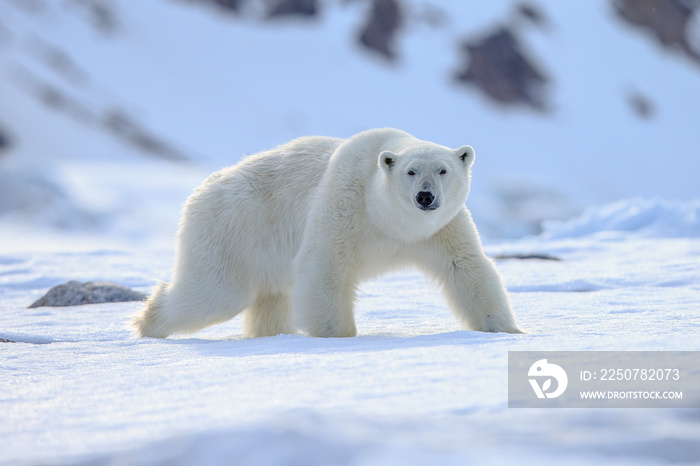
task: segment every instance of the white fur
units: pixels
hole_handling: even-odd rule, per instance
[[[477,230],[464,204],[469,192],[470,169],[475,153],[469,145],[456,150],[420,140],[395,129],[369,130],[346,140],[321,137],[302,138],[254,156],[210,176],[187,201],[180,226],[172,283],[160,283],[133,324],[140,336],[165,337],[174,333],[188,333],[230,319],[245,309],[246,334],[252,337],[294,332],[290,319],[293,313],[299,326],[311,336],[355,336],[356,332],[353,310],[357,283],[395,268],[415,265],[440,284],[452,311],[470,329],[497,332],[519,332],[500,276],[482,249]],[[429,192],[434,200],[429,206],[421,206],[417,194]]]

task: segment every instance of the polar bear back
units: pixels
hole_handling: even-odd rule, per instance
[[[254,280],[259,287],[274,291],[290,287],[293,282],[291,264],[301,240],[310,205],[333,152],[345,140],[326,137],[305,137],[273,149],[250,156],[238,164],[213,174],[190,196],[184,208],[183,217],[189,219],[182,223],[178,236],[178,243],[198,246],[183,249],[174,270],[213,268],[221,270],[230,280],[243,282]]]

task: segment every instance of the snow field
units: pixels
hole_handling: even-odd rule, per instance
[[[94,464],[226,464],[239,459],[248,464],[418,464],[435,460],[447,464],[487,461],[504,464],[514,460],[527,464],[563,458],[579,465],[595,459],[611,464],[659,464],[669,461],[691,463],[699,458],[700,419],[696,410],[520,410],[507,409],[507,352],[515,350],[699,350],[700,240],[693,238],[634,238],[632,234],[602,233],[560,240],[535,238],[489,246],[489,254],[546,253],[562,261],[499,260],[519,320],[527,335],[487,334],[463,330],[445,307],[438,290],[415,272],[407,271],[362,284],[357,307],[358,338],[316,339],[295,335],[243,340],[240,318],[192,335],[163,340],[135,339],[127,326],[139,303],[102,304],[75,307],[26,309],[27,305],[53,283],[88,277],[113,280],[145,291],[172,261],[171,249],[147,254],[131,251],[3,253],[0,257],[0,301],[5,311],[0,318],[0,338],[17,341],[0,346],[0,367],[6,383],[2,397],[5,421],[0,427],[0,443],[6,464],[82,463]]]

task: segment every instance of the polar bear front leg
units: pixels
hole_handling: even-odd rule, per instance
[[[292,300],[295,324],[310,336],[317,337],[353,337],[357,334],[353,311],[357,287],[348,274],[349,266],[341,255],[328,255],[328,249],[316,243],[313,247],[302,247],[296,259],[295,268],[295,283]]]
[[[490,332],[524,333],[517,326],[504,284],[493,262],[485,255],[475,226],[468,211],[464,208],[448,225],[428,240],[425,248],[420,248],[419,266],[440,284],[449,307],[456,316],[471,329]]]

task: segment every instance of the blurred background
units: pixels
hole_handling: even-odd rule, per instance
[[[404,129],[417,137],[453,147],[471,143],[477,155],[468,205],[486,242],[540,234],[543,221],[575,218],[588,207],[634,198],[676,202],[700,198],[700,2],[688,0],[489,1],[399,0],[0,0],[0,238],[35,248],[60,240],[171,247],[181,206],[194,188],[211,172],[235,163],[242,157],[307,134],[347,137],[368,128],[388,126]]]

